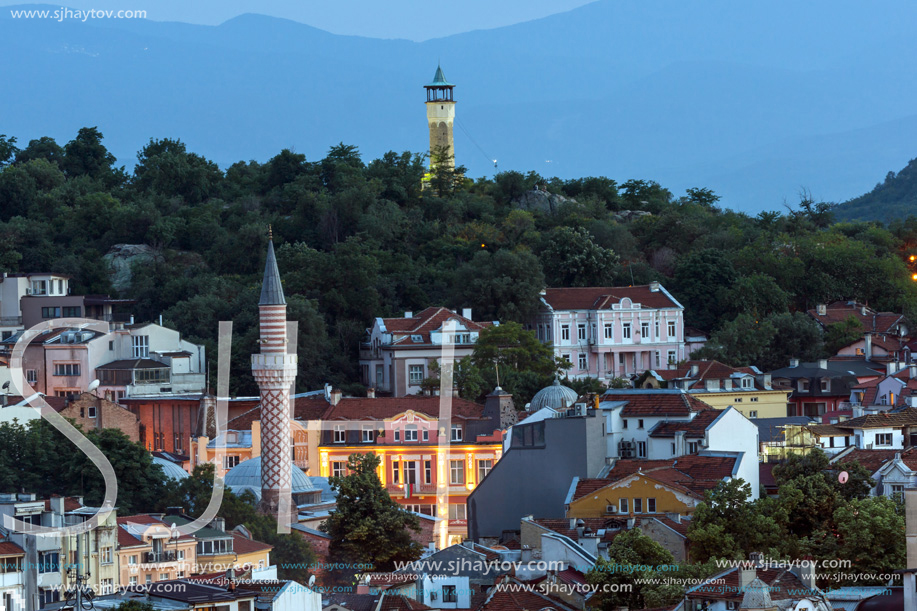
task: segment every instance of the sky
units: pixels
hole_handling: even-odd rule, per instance
[[[330,1],[304,0],[139,0],[67,0],[61,4],[71,9],[124,10],[146,10],[148,18],[157,21],[172,21],[208,25],[217,25],[244,13],[254,13],[289,19],[337,34],[384,38],[401,38],[418,41],[442,37],[478,29],[488,29],[527,21],[570,10],[590,2],[586,0],[465,0],[461,2],[443,2],[412,0],[337,0]],[[24,5],[24,0],[0,0],[0,6]],[[47,0],[34,0],[34,4],[52,4]]]

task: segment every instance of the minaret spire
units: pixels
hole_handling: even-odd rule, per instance
[[[265,512],[289,519],[292,487],[292,463],[289,449],[290,437],[290,391],[297,372],[297,355],[287,353],[286,318],[286,305],[272,240],[272,231],[269,226],[269,240],[259,307],[261,353],[252,356],[252,370],[261,393],[261,481],[262,495],[260,509]]]

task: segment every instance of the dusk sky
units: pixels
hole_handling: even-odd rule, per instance
[[[569,10],[590,3],[585,0],[502,0],[498,3],[487,0],[466,0],[461,3],[423,2],[416,0],[338,0],[331,2],[288,0],[271,0],[256,2],[249,0],[100,0],[71,0],[62,4],[73,9],[124,10],[146,10],[149,19],[160,21],[175,21],[198,24],[216,25],[244,13],[254,13],[290,19],[338,34],[385,38],[403,38],[417,41],[446,36],[472,30],[498,27],[526,21]],[[22,0],[0,0],[1,6],[22,5]]]

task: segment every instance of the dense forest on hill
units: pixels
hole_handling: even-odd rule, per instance
[[[917,218],[885,226],[862,222],[833,223],[831,206],[803,199],[795,209],[750,216],[717,207],[717,195],[701,187],[677,196],[651,180],[630,180],[622,184],[600,177],[564,180],[514,172],[473,180],[441,171],[428,189],[420,188],[427,163],[419,154],[391,152],[376,160],[362,160],[356,147],[340,144],[316,161],[285,149],[265,163],[240,161],[224,170],[172,139],[152,140],[140,152],[132,174],[116,167],[96,128],[85,128],[64,146],[44,137],[25,144],[0,137],[0,268],[6,271],[54,271],[73,275],[73,292],[105,293],[138,300],[132,311],[141,321],[162,317],[188,339],[205,343],[214,358],[218,320],[234,320],[233,392],[254,393],[249,356],[256,348],[258,299],[268,231],[271,224],[291,319],[299,320],[300,388],[313,389],[328,381],[358,393],[357,348],[374,316],[396,316],[433,305],[473,308],[475,320],[525,321],[535,310],[542,287],[645,283],[658,279],[685,305],[687,323],[714,334],[708,354],[738,364],[780,365],[790,355],[809,356],[824,349],[816,328],[800,312],[822,302],[853,298],[880,309],[917,313],[917,287],[905,262],[917,249]],[[134,263],[131,283],[116,290],[105,255],[117,244],[146,244],[153,254]],[[556,204],[542,209],[521,209],[536,187],[564,197],[538,196]]]
[[[892,171],[888,172],[884,180],[868,193],[838,205],[833,211],[839,219],[867,221],[875,220],[885,222],[917,215],[917,159],[912,159],[906,167],[896,174]]]

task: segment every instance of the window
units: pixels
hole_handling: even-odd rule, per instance
[[[669,350],[667,353],[667,362],[671,365],[676,363],[676,351],[674,350]]]
[[[373,426],[371,425],[362,425],[362,443],[371,443],[374,441]]]
[[[180,550],[177,551],[177,559],[180,560],[184,560],[185,558],[185,550],[180,549]]]
[[[659,351],[655,351],[655,364],[656,368],[661,366],[661,352]]]
[[[168,573],[161,573],[160,576],[160,581],[166,581],[170,578],[169,577]]]
[[[41,591],[41,606],[45,606],[60,601],[60,590],[57,588],[42,588]]]
[[[455,442],[458,441],[462,441],[462,429],[461,425],[452,425],[451,430],[451,441]]]
[[[625,431],[628,427],[628,421],[625,417],[625,419],[622,419],[623,424],[622,426]]]
[[[137,576],[131,576],[129,579],[129,585],[134,586],[138,585],[138,580]]]
[[[478,460],[478,482],[480,483],[487,475],[492,469],[493,461],[489,459],[483,460]]]
[[[643,499],[641,498],[633,498],[634,513],[638,514],[643,513],[642,509],[642,503]]]
[[[891,484],[890,486],[891,496],[895,496],[899,497],[899,499],[903,497],[904,491],[904,485]]]
[[[799,387],[800,391],[807,392],[809,389],[809,381],[807,380],[799,380]]]
[[[113,351],[114,349],[114,341],[109,341],[109,351]]]
[[[644,420],[642,419],[638,419],[638,427],[639,429],[643,429],[644,427]]]
[[[641,322],[641,337],[645,340],[650,339],[650,327],[649,322]]]
[[[132,354],[133,358],[149,358],[149,336],[134,335],[132,338]]]
[[[145,584],[151,584],[152,582],[152,576],[151,574],[147,574],[146,576],[145,574]]]
[[[88,414],[88,418],[96,418],[96,406],[89,406],[87,409]]]
[[[406,425],[404,431],[404,441],[409,442],[411,441],[416,442],[418,439],[418,432],[417,425]]]
[[[587,370],[588,366],[588,362],[587,355],[581,352],[578,356],[578,366],[580,370]]]
[[[37,384],[37,370],[31,369],[26,370],[26,374],[27,382],[31,385]]]
[[[333,461],[331,464],[333,477],[344,477],[346,474],[346,462],[342,461]]]
[[[344,443],[346,440],[346,436],[345,425],[334,425],[333,434],[334,443]]]
[[[128,564],[131,565],[136,565],[137,563],[137,556],[135,555],[130,555],[128,559]]]
[[[170,370],[163,368],[152,368],[148,369],[138,369],[133,372],[134,383],[141,384],[147,383],[145,384],[170,383]]]
[[[409,365],[409,383],[412,385],[417,385],[421,384],[424,378],[424,365]]]
[[[750,410],[749,413],[749,418],[753,419],[758,417],[758,412],[755,410]]]
[[[394,437],[394,441],[396,442],[400,442],[400,432],[399,430],[395,430],[393,431]]]
[[[101,564],[111,564],[113,561],[112,547],[103,547],[101,551]]]
[[[642,458],[646,458],[647,453],[646,450],[646,442],[637,442],[638,457]]]
[[[55,363],[54,374],[56,376],[80,376],[80,364],[76,363]]]
[[[676,335],[676,325],[675,321],[668,321],[667,326],[668,339],[675,339]]]
[[[671,453],[674,457],[676,453],[676,445],[673,441],[673,443],[671,443]]]
[[[688,442],[687,447],[688,445],[688,453],[690,454],[694,454],[698,452],[698,442]]]
[[[742,402],[743,398],[739,397],[737,397],[733,399],[735,403]]]
[[[432,460],[424,460],[424,467],[423,484],[430,484],[432,481]]]
[[[465,484],[464,464],[464,460],[450,460],[450,484],[457,485]]]
[[[47,295],[47,282],[43,280],[32,281],[31,291],[33,295]]]
[[[442,603],[457,603],[456,585],[444,585],[442,591]]]
[[[56,573],[60,571],[60,558],[58,552],[41,552],[39,555],[39,573]]]
[[[619,498],[619,513],[625,514],[629,513],[628,504],[628,498]]]
[[[41,307],[42,318],[48,319],[60,317],[61,313],[61,307]]]
[[[623,330],[622,335],[623,339],[628,340],[626,339],[631,339],[631,327],[630,323],[624,323],[623,326]]]
[[[830,380],[828,379],[821,379],[820,382],[821,391],[824,392],[828,392],[830,388]]]
[[[239,456],[230,456],[228,455],[223,457],[224,469],[227,470],[231,469],[239,464],[240,460],[239,461]]]
[[[401,483],[400,472],[400,465],[399,461],[392,461],[392,483],[397,484]]]
[[[449,504],[449,520],[466,520],[466,504]]]
[[[656,513],[656,499],[654,498],[648,498],[646,499],[647,503],[647,512],[650,513]]]
[[[753,384],[753,382],[751,377],[744,377],[741,381],[741,387],[745,389],[747,389],[752,388]]]
[[[62,310],[63,317],[79,317],[83,314],[80,306],[69,306],[67,307],[63,307]]]
[[[657,319],[655,322],[655,336],[654,336],[657,340],[661,339],[660,332],[660,323]]]
[[[875,438],[876,440],[876,445],[883,446],[892,446],[892,433],[883,433],[881,434],[876,434]]]
[[[586,324],[580,322],[577,326],[577,335],[579,340],[586,340],[587,338]]]
[[[613,326],[609,323],[604,323],[604,338],[609,340],[613,340]]]
[[[11,573],[20,572],[23,570],[22,563],[22,559],[17,557],[8,557],[6,558],[0,559],[0,573]]]
[[[425,428],[422,432],[422,441],[426,442],[429,441],[429,430]]]
[[[568,324],[562,324],[561,327],[561,341],[570,341],[570,328]]]
[[[750,400],[750,402],[758,402],[759,398],[757,397],[751,397]]]

